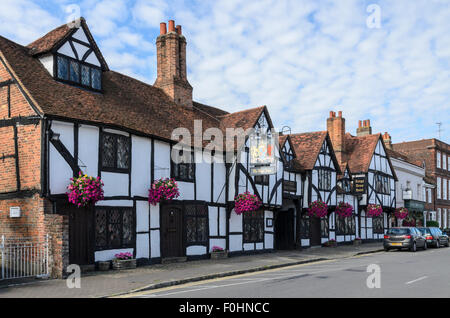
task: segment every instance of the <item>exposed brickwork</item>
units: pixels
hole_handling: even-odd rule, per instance
[[[188,107],[192,107],[193,103],[192,98],[192,88],[187,79],[186,52],[186,39],[181,33],[181,27],[174,29],[169,27],[169,33],[165,33],[165,31],[161,29],[161,34],[157,39],[156,43],[157,49],[157,78],[154,84],[154,86],[161,88],[174,102],[180,105]],[[170,21],[170,25],[173,25],[174,21]]]
[[[335,112],[330,112],[330,116],[327,120],[327,130],[331,139],[334,152],[339,163],[343,163],[346,149],[345,148],[345,120],[342,116],[342,112],[340,110],[338,118]]]

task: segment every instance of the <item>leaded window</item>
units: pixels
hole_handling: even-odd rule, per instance
[[[324,237],[328,237],[329,235],[329,221],[328,217],[325,217],[320,219],[321,229],[321,236]]]
[[[192,150],[188,156],[190,157],[190,160],[186,160],[186,155],[183,155],[183,150],[180,150],[180,154],[179,155],[181,163],[176,163],[172,161],[172,166],[171,173],[173,178],[179,181],[192,182],[196,181],[195,180],[195,170],[194,153]],[[185,162],[188,161],[190,162]]]
[[[206,205],[186,205],[185,210],[186,238],[187,245],[206,245],[208,240],[208,209]]]
[[[337,216],[336,219],[336,234],[339,235],[355,235],[356,231],[355,216],[348,217],[344,218]]]
[[[102,132],[101,155],[102,171],[121,172],[128,172],[130,165],[130,138],[126,136],[115,134],[108,133]]]
[[[384,220],[383,216],[378,216],[380,217],[373,217],[372,219],[372,223],[373,233],[376,234],[383,234],[384,232],[383,220]]]
[[[66,56],[57,55],[56,60],[56,78],[70,84],[78,85],[84,88],[92,89],[100,91],[102,88],[102,72],[101,68]]]
[[[319,169],[318,172],[318,186],[319,190],[331,191],[331,186],[332,172],[331,170]]]
[[[129,248],[134,246],[134,240],[135,216],[132,208],[116,207],[97,207],[95,211],[95,246],[96,250],[114,249],[123,248]]]
[[[256,243],[264,241],[264,213],[261,209],[256,211],[248,212],[244,212],[243,217],[243,233],[244,243]]]
[[[302,215],[300,219],[300,238],[303,239],[309,239],[310,237],[310,219],[309,217],[306,213]]]

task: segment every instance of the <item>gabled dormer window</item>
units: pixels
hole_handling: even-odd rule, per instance
[[[101,68],[81,61],[76,60],[70,57],[57,54],[56,57],[56,73],[57,79],[67,83],[83,87],[84,88],[100,91],[102,90]]]

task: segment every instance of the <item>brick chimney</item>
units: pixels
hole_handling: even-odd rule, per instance
[[[366,120],[362,121],[360,119],[359,124],[357,130],[357,136],[359,137],[369,135],[373,134],[372,133],[372,129],[370,125],[370,120]]]
[[[391,150],[393,149],[392,144],[391,136],[387,133],[389,132],[385,132],[383,136],[383,140],[386,147],[386,148]]]
[[[330,136],[333,148],[336,156],[338,160],[338,162],[342,163],[344,159],[345,149],[345,120],[342,116],[342,111],[338,111],[338,115],[336,118],[336,113],[330,110],[330,116],[327,120],[327,131]]]
[[[182,26],[175,26],[174,20],[170,20],[168,30],[165,22],[160,24],[160,34],[156,40],[157,52],[157,78],[153,86],[161,88],[176,104],[188,107],[192,107],[193,103],[192,98],[192,93],[193,89],[187,79],[186,54],[186,40],[182,33]]]

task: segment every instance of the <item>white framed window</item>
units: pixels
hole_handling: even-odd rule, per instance
[[[447,180],[445,179],[443,179],[443,199],[446,200],[447,200]]]
[[[432,192],[430,188],[427,189],[428,197],[427,202],[430,203],[432,203]]]
[[[437,199],[441,199],[442,198],[441,193],[442,195],[441,188],[441,178],[439,177],[437,177],[437,188],[436,186],[437,194]]]
[[[447,169],[448,170],[450,171],[450,156],[446,157],[448,158],[447,163],[448,166]]]
[[[441,225],[441,208],[438,208],[437,211],[437,220],[436,220],[439,224],[440,227]]]
[[[444,153],[442,157],[443,162],[442,163],[442,167],[444,170],[447,169],[447,157]]]
[[[426,188],[424,187],[422,187],[422,201],[426,202],[427,201],[426,196]]]
[[[441,168],[441,153],[438,151],[436,155],[436,162],[437,168]]]

